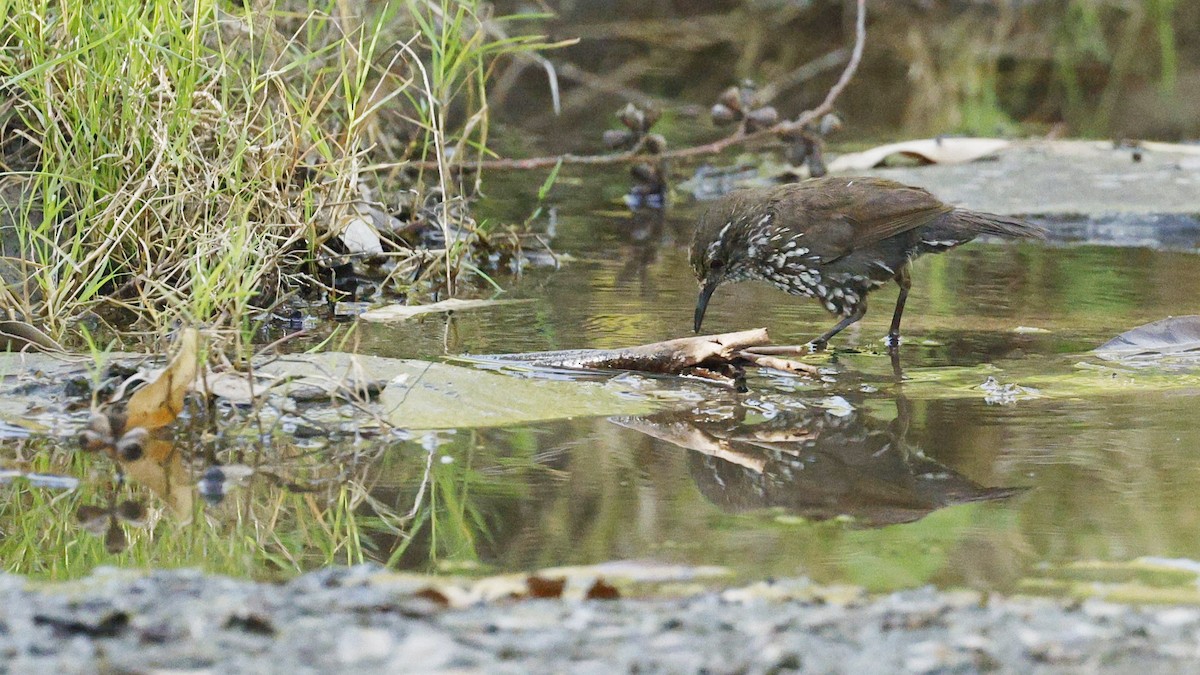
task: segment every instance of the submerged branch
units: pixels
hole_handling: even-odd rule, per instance
[[[764,328],[738,332],[681,338],[644,345],[612,350],[572,350],[504,355],[499,358],[540,366],[585,369],[627,370],[659,374],[700,376],[725,382],[736,382],[740,377],[740,370],[747,365],[777,369],[798,374],[817,375],[821,372],[814,366],[751,351],[769,345],[769,338]]]

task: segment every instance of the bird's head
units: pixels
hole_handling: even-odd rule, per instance
[[[723,283],[754,278],[757,239],[764,239],[762,232],[770,219],[765,213],[756,214],[747,210],[742,200],[726,198],[709,209],[701,218],[697,226],[689,254],[690,263],[701,288],[695,311],[694,331],[699,332],[708,302],[716,288]]]

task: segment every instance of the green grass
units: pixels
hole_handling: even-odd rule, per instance
[[[337,252],[326,245],[344,226],[363,184],[377,184],[365,168],[386,153],[391,121],[399,117],[416,130],[413,143],[398,160],[440,158],[437,172],[417,179],[416,189],[436,187],[450,197],[458,193],[450,164],[486,153],[488,121],[485,86],[498,58],[544,46],[536,38],[507,38],[502,18],[482,18],[477,0],[410,0],[401,3],[279,2],[254,10],[212,0],[0,0],[0,126],[6,151],[0,180],[27,194],[14,216],[22,254],[8,259],[23,281],[6,287],[0,300],[9,315],[36,322],[59,340],[74,334],[81,319],[157,334],[179,321],[225,329],[236,347],[248,336],[257,312],[304,285],[320,285],[319,264]],[[451,279],[463,253],[439,252]],[[443,205],[441,225],[448,233],[457,215]]]

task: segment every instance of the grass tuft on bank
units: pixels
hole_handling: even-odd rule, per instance
[[[337,237],[377,182],[363,167],[381,160],[433,159],[454,146],[479,156],[487,150],[486,84],[496,58],[541,46],[536,39],[502,37],[475,0],[411,0],[394,4],[328,1],[244,3],[207,0],[0,0],[0,224],[4,229],[1,303],[8,316],[34,322],[59,339],[78,333],[80,324],[160,334],[178,321],[224,329],[235,345],[242,345],[266,312],[290,294],[303,292],[333,298],[332,260],[350,253]],[[432,259],[454,268],[453,251],[415,251],[401,243],[385,247],[384,253],[423,271]],[[411,189],[451,195],[458,190],[447,166],[409,179]],[[443,209],[441,227],[450,234],[452,211]]]

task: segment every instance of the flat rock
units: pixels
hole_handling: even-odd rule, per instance
[[[1059,141],[1016,142],[990,159],[961,164],[877,168],[863,172],[926,188],[947,203],[1000,214],[1083,216],[1107,214],[1200,214],[1200,147],[1151,144],[1140,150],[1141,161],[1135,162],[1131,148],[1117,148],[1109,141]]]

